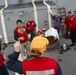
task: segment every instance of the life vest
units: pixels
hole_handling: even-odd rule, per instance
[[[74,17],[72,17],[70,23],[71,26],[70,27],[71,29],[75,29],[76,31],[76,18]]]
[[[16,34],[17,32],[18,38],[23,37],[25,39],[20,41],[21,43],[25,43],[28,39],[28,36],[26,31],[26,27],[24,26],[23,25],[24,32],[23,33],[19,32],[19,28],[17,26],[15,29]]]
[[[41,57],[39,58],[34,58],[30,60],[24,60],[22,63],[23,74],[26,75],[46,75],[44,74],[49,75],[57,75],[57,64],[55,60],[50,58],[45,57]]]
[[[3,66],[4,65],[3,61],[4,61],[3,55],[0,53],[0,66]]]
[[[26,24],[28,25],[28,29],[31,31],[35,29],[35,25],[34,21],[30,22],[30,21]]]

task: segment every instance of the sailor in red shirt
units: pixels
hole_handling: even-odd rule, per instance
[[[21,73],[19,74],[30,75],[62,75],[62,72],[60,67],[58,63],[55,59],[46,57],[43,55],[46,50],[46,48],[49,43],[49,42],[45,37],[39,36],[35,36],[37,37],[34,37],[30,45],[30,54],[31,58],[28,60],[24,59],[26,60],[22,61],[22,62],[17,60],[18,56],[20,52],[20,42],[17,42],[14,44],[15,52],[11,54],[8,56],[9,60],[7,63],[7,67],[8,69],[13,71],[16,72]]]
[[[69,35],[70,27],[70,21],[72,17],[71,13],[72,12],[68,11],[68,17],[67,15],[65,19],[66,31],[66,38],[70,37],[69,36],[68,33]]]
[[[74,17],[71,18],[70,25],[70,37],[72,44],[69,46],[74,46],[76,42],[76,11],[74,11]]]
[[[29,33],[28,29],[24,26],[23,25],[21,20],[17,20],[17,22],[16,20],[17,26],[14,30],[14,39],[18,41],[20,41],[21,45],[22,43],[21,50],[22,48],[21,52],[22,58],[23,59],[25,54],[24,54],[26,51],[27,49],[27,54],[29,54],[29,44],[28,37]]]
[[[34,36],[35,38],[36,32],[36,31],[35,29],[36,25],[32,18],[33,17],[30,17],[28,22],[27,23],[26,27],[27,27],[31,35],[31,37],[30,42],[33,38]]]

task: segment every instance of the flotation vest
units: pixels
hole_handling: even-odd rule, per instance
[[[34,21],[30,22],[30,21],[26,24],[28,25],[28,29],[31,31],[35,29],[35,25]]]
[[[71,26],[70,27],[71,29],[75,29],[76,31],[76,18],[74,17],[72,17],[70,23]]]
[[[17,33],[18,37],[18,38],[23,37],[25,39],[20,41],[21,43],[25,43],[28,39],[28,36],[26,31],[26,27],[24,26],[23,25],[24,32],[22,33],[19,32],[19,28],[17,26],[14,31]]]
[[[55,60],[50,58],[45,57],[41,57],[39,58],[35,58],[31,60],[24,60],[22,63],[22,67],[24,75],[57,75],[57,64]]]

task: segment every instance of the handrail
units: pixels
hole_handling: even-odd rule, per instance
[[[52,26],[51,17],[50,13],[52,13],[51,8],[49,4],[47,4],[45,0],[43,0],[43,3],[47,6],[48,12],[48,16],[49,24],[49,28],[53,27]]]
[[[1,20],[3,32],[5,43],[8,43],[8,40],[6,30],[4,19],[3,10],[7,8],[8,7],[8,3],[7,0],[5,0],[5,7],[4,7],[0,10],[1,16]]]
[[[36,27],[36,31],[38,31],[38,19],[37,12],[37,8],[35,4],[34,0],[32,0],[33,10],[34,8],[34,13],[35,21],[37,26]]]

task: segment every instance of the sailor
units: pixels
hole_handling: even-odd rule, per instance
[[[24,26],[23,25],[21,20],[17,20],[16,22],[17,24],[16,28],[14,30],[14,39],[18,41],[20,41],[22,50],[21,49],[21,53],[22,59],[25,59],[24,54],[25,53],[29,54],[29,44],[30,44],[28,40],[30,34],[29,33],[28,29]]]
[[[57,31],[59,35],[61,27],[61,23],[62,17],[59,15],[61,14],[57,14],[55,17],[54,22],[54,27]]]
[[[46,48],[49,43],[49,41],[44,37],[40,36],[36,36],[36,38],[35,36],[30,45],[30,53],[31,59],[28,60],[26,59],[23,61],[22,62],[18,60],[17,59],[20,53],[20,42],[19,41],[14,44],[15,51],[7,57],[9,58],[9,59],[7,63],[7,67],[8,69],[13,71],[16,72],[21,73],[19,74],[30,75],[62,75],[62,72],[60,67],[58,63],[55,59],[46,57],[44,55],[45,50],[46,52]]]
[[[30,17],[28,22],[27,23],[26,27],[27,27],[31,35],[31,39],[30,42],[33,38],[34,36],[35,38],[36,32],[35,28],[36,26],[36,25],[32,18],[33,17]]]
[[[71,18],[70,25],[70,37],[72,44],[69,46],[74,46],[76,43],[76,11],[74,11],[74,17]]]
[[[66,37],[68,40],[69,36],[70,26],[70,21],[72,17],[71,12],[72,11],[68,11],[68,16],[65,17],[65,21],[66,31]]]

